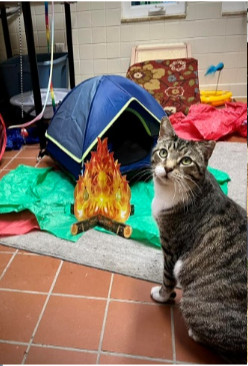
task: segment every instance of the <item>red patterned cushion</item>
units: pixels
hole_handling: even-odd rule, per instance
[[[152,94],[165,110],[169,110],[174,113],[180,111],[186,114],[188,113],[190,105],[200,102],[200,97],[198,75],[198,63],[196,59],[192,58],[181,58],[183,59],[178,59],[155,61],[147,61],[135,64],[129,67],[126,77],[130,79],[138,84]]]

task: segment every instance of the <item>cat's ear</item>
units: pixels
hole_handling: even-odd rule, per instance
[[[198,144],[200,144],[201,150],[202,150],[204,155],[205,161],[208,161],[211,156],[216,144],[216,142],[212,140],[206,141],[208,140],[203,140],[205,141],[199,141]]]
[[[176,134],[168,117],[166,116],[162,118],[160,126],[159,138],[168,137],[175,137],[176,135]]]

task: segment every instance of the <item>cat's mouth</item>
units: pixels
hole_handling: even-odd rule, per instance
[[[169,177],[165,175],[163,176],[159,176],[155,175],[155,179],[157,179],[160,183],[167,184],[171,182],[172,182],[170,178],[169,180]]]
[[[159,180],[160,182],[164,183],[168,183],[172,181],[171,178],[170,172],[166,172],[166,170],[161,166],[157,166],[154,171],[154,178]]]

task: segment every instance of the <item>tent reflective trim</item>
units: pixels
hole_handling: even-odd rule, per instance
[[[139,105],[143,107],[143,109],[147,111],[160,125],[160,120],[149,110],[141,103],[135,98],[131,98],[122,108],[119,112],[109,123],[102,131],[94,140],[89,146],[84,153],[81,161],[85,160],[84,159],[89,153],[97,143],[97,137],[102,137],[119,117],[125,110],[127,110],[129,105],[134,101],[138,103]],[[149,134],[150,135],[151,135],[149,129],[147,125],[146,126],[146,132],[148,128]],[[145,120],[143,118],[144,123],[146,124]],[[137,117],[140,118],[140,115]]]
[[[81,163],[82,162],[82,158],[80,159],[78,158],[68,150],[56,140],[51,136],[47,133],[47,132],[46,130],[45,137],[47,138],[57,146],[65,153],[71,158],[78,163]]]
[[[83,155],[81,159],[78,158],[62,145],[55,139],[50,135],[49,136],[48,131],[46,131],[45,136],[56,145],[65,153],[71,158],[78,163],[82,163],[84,159],[89,153],[96,144],[97,142],[97,138],[92,142]],[[128,106],[134,101],[138,103],[147,112],[160,124],[160,120],[149,110],[141,103],[135,98],[131,98],[122,108],[119,112],[109,123],[102,131],[99,135],[100,139],[104,134],[113,124],[124,111],[129,109]],[[131,108],[132,112],[139,118],[143,125],[147,133],[151,136],[151,133],[145,121],[142,116]]]
[[[132,108],[129,108],[129,106],[126,110],[126,111],[130,111],[132,113],[139,119],[143,126],[149,136],[151,136],[152,135],[150,130],[147,125],[144,119],[137,111]]]

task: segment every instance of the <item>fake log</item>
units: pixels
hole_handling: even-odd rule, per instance
[[[120,223],[104,216],[100,215],[98,217],[98,225],[106,229],[115,233],[120,236],[125,237],[123,238],[128,238],[130,237],[132,233],[132,227],[123,223]]]
[[[84,232],[92,228],[98,224],[98,217],[96,216],[94,216],[90,218],[76,223],[71,226],[71,231],[72,235],[76,235],[80,233]]]
[[[104,216],[100,215],[96,216],[94,216],[86,220],[81,221],[76,223],[71,226],[71,231],[72,235],[76,235],[80,233],[84,232],[94,227],[95,226],[99,226],[112,232],[116,233],[116,234],[125,238],[129,238],[130,237],[132,233],[132,229],[130,226],[123,223],[120,223]]]

